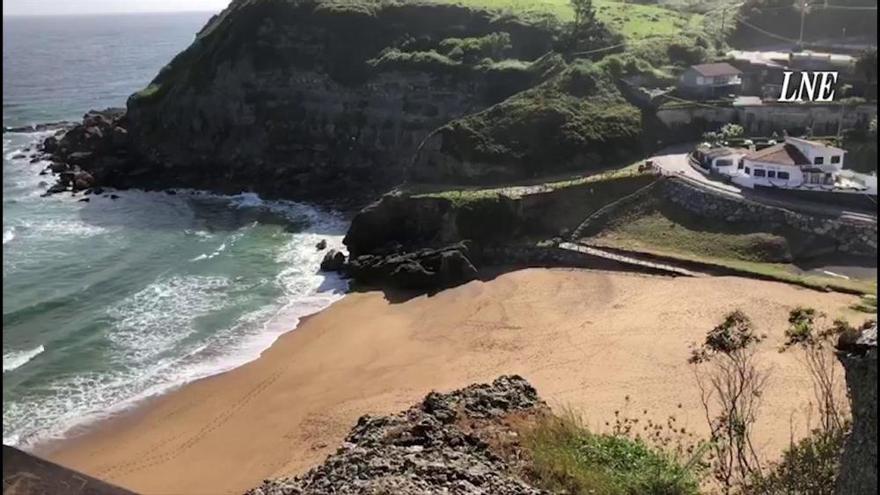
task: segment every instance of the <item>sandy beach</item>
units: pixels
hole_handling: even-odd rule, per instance
[[[796,356],[777,352],[790,308],[803,304],[859,322],[864,317],[846,308],[856,300],[854,296],[812,291],[778,283],[735,278],[672,278],[586,270],[527,269],[503,274],[488,282],[475,282],[431,296],[392,301],[382,292],[352,293],[283,336],[257,360],[232,371],[191,384],[153,400],[131,412],[105,422],[47,452],[49,459],[144,494],[205,494],[240,493],[265,479],[304,472],[334,450],[360,415],[391,413],[407,407],[432,390],[449,390],[475,382],[489,381],[501,374],[520,374],[530,381],[551,407],[574,407],[599,431],[630,396],[632,407],[661,419],[675,414],[679,423],[695,431],[706,432],[692,373],[687,364],[688,344],[699,340],[729,311],[742,308],[769,337],[762,345],[761,362],[773,370],[757,433],[765,456],[774,456],[788,444],[793,426],[796,434],[804,432],[811,387]]]

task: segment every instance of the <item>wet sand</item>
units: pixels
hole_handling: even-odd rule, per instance
[[[792,437],[804,433],[811,387],[796,356],[777,352],[789,310],[803,304],[859,322],[864,317],[846,308],[858,299],[848,295],[818,292],[787,285],[732,277],[673,278],[587,270],[529,269],[507,273],[487,282],[475,282],[431,296],[421,296],[402,301],[380,292],[352,293],[282,337],[257,360],[232,371],[184,386],[117,418],[101,422],[82,435],[52,447],[49,459],[143,494],[205,494],[240,493],[267,478],[302,473],[335,449],[360,415],[392,413],[411,405],[432,390],[444,391],[514,373],[526,377],[553,408],[574,407],[599,431],[629,395],[634,414],[647,408],[656,419],[675,415],[680,425],[705,434],[703,415],[691,370],[687,364],[688,344],[699,340],[729,311],[742,308],[769,337],[762,345],[760,360],[772,373],[757,430],[760,450],[768,457],[776,456]]]

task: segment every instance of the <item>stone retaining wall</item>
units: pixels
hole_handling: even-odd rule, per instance
[[[687,210],[706,218],[712,218],[724,222],[751,222],[789,227],[803,233],[832,239],[836,242],[836,251],[858,255],[875,255],[877,251],[877,224],[836,218],[827,218],[799,213],[789,210],[709,191],[677,179],[671,178],[665,180],[661,188],[661,194],[670,201]]]
[[[770,103],[760,105],[717,107],[709,106],[685,106],[659,109],[656,114],[660,121],[667,126],[668,130],[677,134],[684,134],[698,136],[704,131],[716,130],[725,124],[732,123],[742,125],[748,135],[757,135],[768,136],[775,132],[781,135],[783,130],[798,132],[811,128],[814,135],[835,135],[841,122],[843,129],[858,128],[866,128],[869,122],[877,116],[877,103],[843,107],[838,104],[819,104],[801,105],[778,103]]]

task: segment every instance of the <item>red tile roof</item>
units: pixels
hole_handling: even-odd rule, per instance
[[[705,77],[711,77],[733,75],[738,75],[742,73],[740,70],[727,63],[713,63],[707,64],[695,65],[691,67],[693,69],[701,75]]]
[[[780,143],[764,149],[747,154],[744,158],[750,160],[785,165],[810,165],[809,161],[798,148],[791,144],[787,143]]]

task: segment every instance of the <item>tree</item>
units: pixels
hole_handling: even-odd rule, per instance
[[[595,13],[595,9],[591,0],[569,0],[575,14],[574,28],[575,32],[582,31],[588,28],[596,23]]]
[[[724,494],[735,492],[735,487],[762,474],[762,466],[752,440],[753,430],[769,373],[759,365],[755,358],[758,344],[766,337],[756,334],[752,321],[741,311],[737,310],[726,315],[722,322],[707,333],[704,343],[698,347],[694,346],[689,360],[698,386],[706,420],[711,433],[710,443],[712,472]]]
[[[596,18],[596,11],[592,0],[569,0],[571,6],[574,12],[575,16],[569,35],[569,39],[570,49],[575,49],[584,48],[588,49],[599,48],[599,45],[612,44],[615,42],[614,38],[602,22]]]

